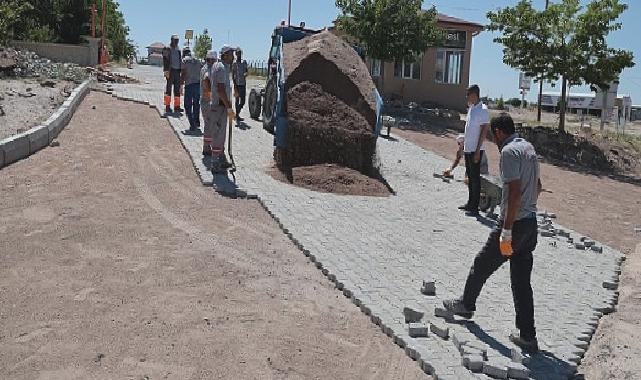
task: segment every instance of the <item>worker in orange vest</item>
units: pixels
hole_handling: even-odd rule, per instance
[[[178,113],[183,111],[180,106],[181,88],[182,53],[179,47],[179,39],[178,35],[173,35],[171,38],[171,42],[170,47],[163,49],[163,67],[164,75],[167,81],[164,99],[165,111],[167,114],[172,112],[171,107],[172,89],[173,87],[174,112]]]

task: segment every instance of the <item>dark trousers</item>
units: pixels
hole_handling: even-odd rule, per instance
[[[516,316],[516,326],[520,331],[522,338],[527,339],[535,338],[533,295],[531,285],[531,274],[533,263],[533,252],[537,244],[537,222],[536,217],[515,221],[512,229],[513,243],[513,255],[510,261],[510,269],[511,285]],[[473,311],[476,309],[476,301],[486,280],[508,260],[500,253],[499,240],[502,229],[498,228],[492,231],[485,245],[477,255],[467,278],[462,301],[466,308]]]
[[[481,160],[484,153],[485,152],[481,151],[481,158],[478,163],[474,163],[474,153],[465,153],[465,157],[466,173],[468,177],[468,199],[467,203],[468,209],[474,210],[478,210],[480,201],[481,181],[480,174]]]
[[[238,85],[237,87],[239,96],[235,99],[235,107],[237,116],[240,116],[240,113],[246,102],[246,86],[244,85]]]
[[[191,129],[196,128],[200,126],[200,83],[194,83],[185,86],[185,91],[184,100],[185,110]]]
[[[172,95],[172,86],[173,88],[173,93],[174,97],[181,97],[180,90],[181,69],[171,69],[169,77],[166,82],[166,86],[165,95],[170,96]]]

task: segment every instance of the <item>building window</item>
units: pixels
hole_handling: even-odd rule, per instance
[[[405,79],[412,79],[421,80],[421,68],[422,56],[420,56],[414,61],[404,60],[395,62],[394,75],[395,77],[399,77]]]
[[[460,84],[461,80],[463,65],[464,51],[458,50],[452,50],[438,49],[437,52],[435,76],[437,83],[450,84]]]
[[[371,65],[371,73],[373,77],[380,77],[382,72],[382,64],[381,60],[375,59],[373,59]]]

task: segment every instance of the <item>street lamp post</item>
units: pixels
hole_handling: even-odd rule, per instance
[[[541,123],[542,111],[542,104],[541,106],[542,99],[543,83],[543,79],[541,76],[540,81],[538,98],[537,117],[537,121]],[[547,10],[549,6],[549,0],[546,0],[545,10]]]
[[[291,26],[291,0],[289,0],[288,11],[288,26]]]

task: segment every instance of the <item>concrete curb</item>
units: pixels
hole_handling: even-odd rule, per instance
[[[51,116],[47,121],[23,133],[9,137],[0,141],[0,169],[13,163],[29,156],[46,147],[51,141],[55,139],[66,126],[82,101],[90,90],[90,86],[94,79],[91,78],[86,80],[72,91],[70,95],[65,101]]]

